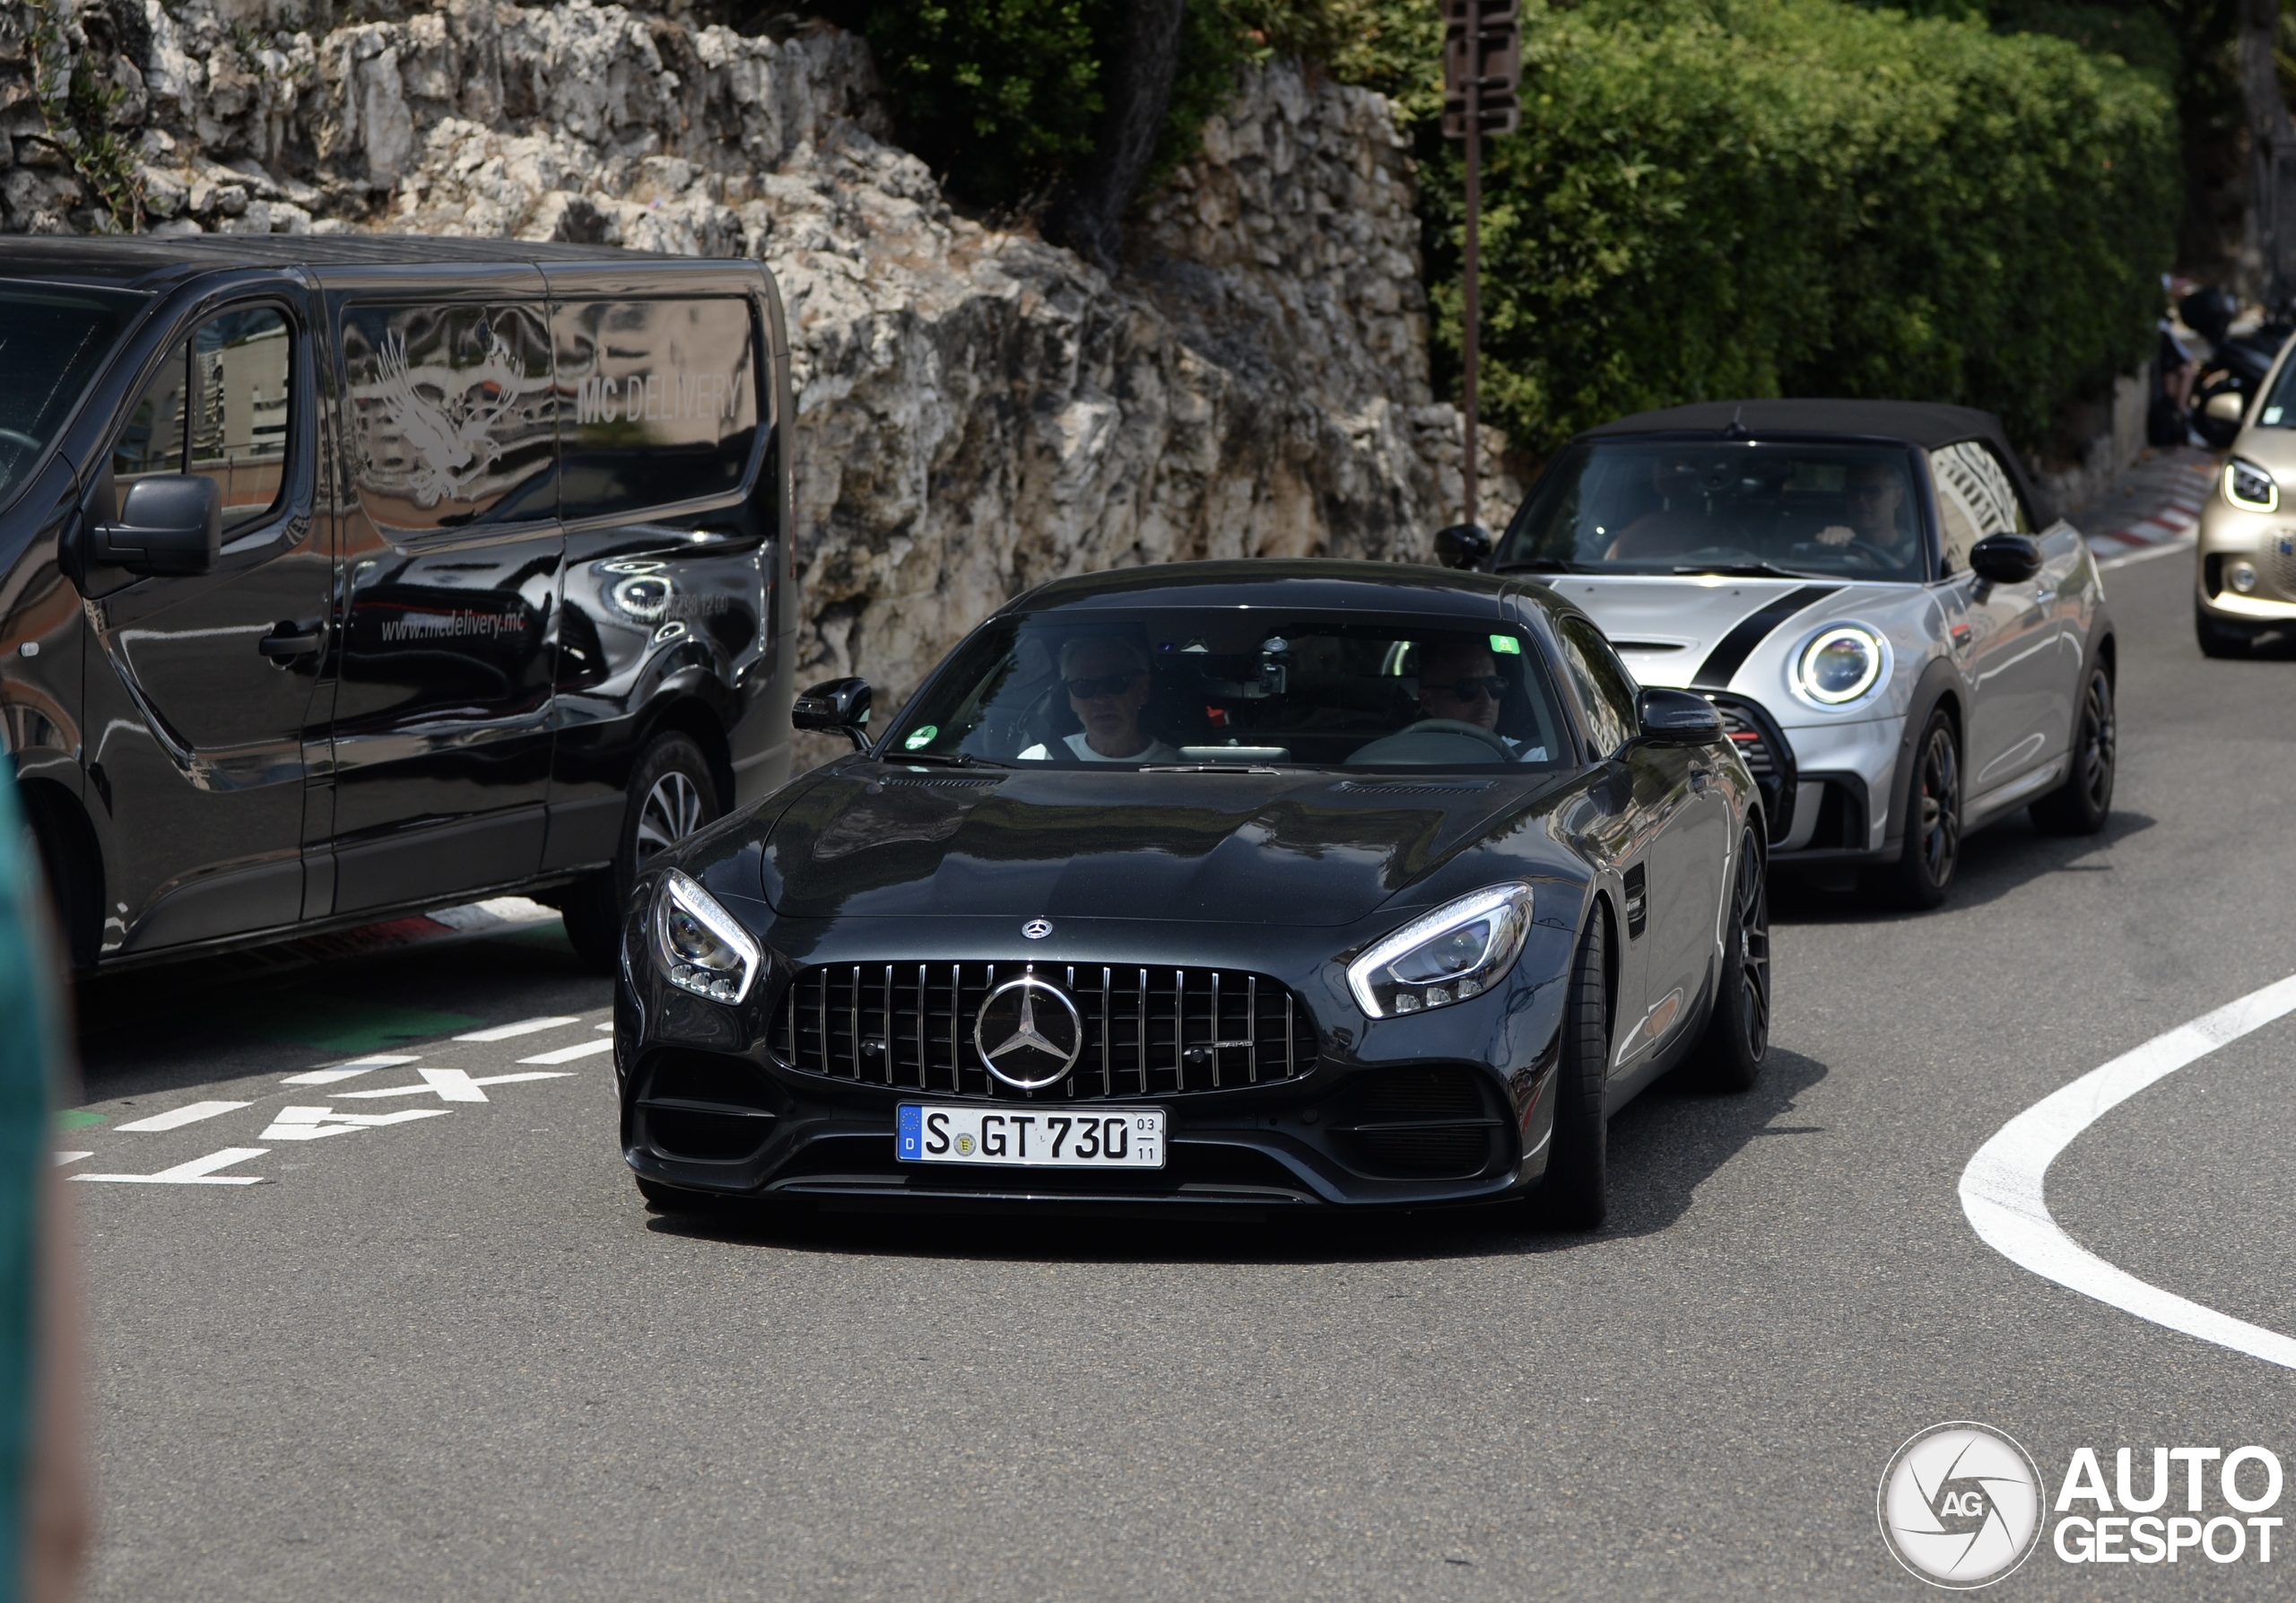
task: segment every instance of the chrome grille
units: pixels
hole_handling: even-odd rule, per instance
[[[1777,765],[1765,736],[1742,710],[1726,701],[1714,702],[1722,722],[1724,731],[1735,746],[1752,775],[1760,782],[1776,778]]]
[[[770,1037],[784,1062],[797,1070],[851,1082],[968,1097],[1019,1096],[988,1078],[971,1038],[976,1015],[995,986],[1029,972],[1060,984],[1074,999],[1085,1025],[1083,1045],[1074,1069],[1061,1082],[1034,1094],[1039,1101],[1179,1094],[1282,1082],[1305,1074],[1316,1061],[1313,1022],[1288,988],[1267,977],[1224,970],[1109,965],[878,963],[822,965],[801,971],[780,1003]]]

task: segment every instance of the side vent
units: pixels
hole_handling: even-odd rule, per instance
[[[1647,864],[1638,863],[1627,869],[1623,876],[1627,929],[1630,938],[1637,938],[1645,931],[1648,915]]]

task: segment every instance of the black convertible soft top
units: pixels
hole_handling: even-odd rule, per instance
[[[1930,450],[1973,440],[1988,444],[2005,463],[2038,529],[2054,521],[2055,511],[1991,413],[1950,405],[1888,400],[1774,398],[1698,403],[1635,414],[1585,431],[1579,439],[1672,432],[1726,432],[1734,424],[1751,435],[1831,435],[1901,440]]]

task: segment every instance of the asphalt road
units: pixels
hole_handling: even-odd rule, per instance
[[[2296,659],[2205,663],[2191,640],[2187,558],[2168,556],[2108,576],[2123,644],[2120,793],[2109,834],[2072,843],[2037,837],[2021,818],[1974,839],[1951,907],[1909,918],[1817,894],[1780,905],[1776,1048],[1761,1086],[1737,1099],[1660,1086],[1614,1122],[1613,1223],[1587,1238],[1449,1218],[1231,1228],[889,1220],[761,1227],[649,1216],[615,1154],[604,982],[579,974],[553,928],[319,963],[248,958],[102,985],[82,997],[91,1124],[66,1133],[74,1172],[152,1173],[230,1149],[262,1149],[208,1177],[260,1176],[260,1185],[78,1183],[97,1344],[104,1527],[91,1590],[100,1599],[1923,1597],[1876,1534],[1875,1484],[1900,1442],[1938,1420],[1986,1421],[2030,1448],[2053,1496],[2074,1450],[2186,1446],[2296,1450],[2296,1373],[2157,1327],[2021,1270],[1976,1237],[1955,1194],[1968,1159],[2006,1119],[2086,1069],[2295,969]],[[2292,1334],[2291,1016],[2182,1071],[2106,1115],[2056,1165],[2048,1200],[2075,1240],[2144,1280]],[[2238,1597],[2285,1591],[2275,1561],[2074,1567],[2043,1547],[1996,1595]],[[412,1059],[317,1086],[282,1079],[365,1054]],[[156,1133],[120,1127],[202,1101],[250,1104]],[[494,1041],[451,1037],[538,1016],[566,1021]],[[353,1128],[334,1116],[427,1115]]]

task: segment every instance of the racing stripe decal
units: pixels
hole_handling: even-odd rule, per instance
[[[1698,669],[1691,684],[1700,689],[1725,689],[1748,656],[1769,633],[1787,619],[1842,589],[1840,586],[1811,585],[1786,593],[1742,620],[1717,645]]]

